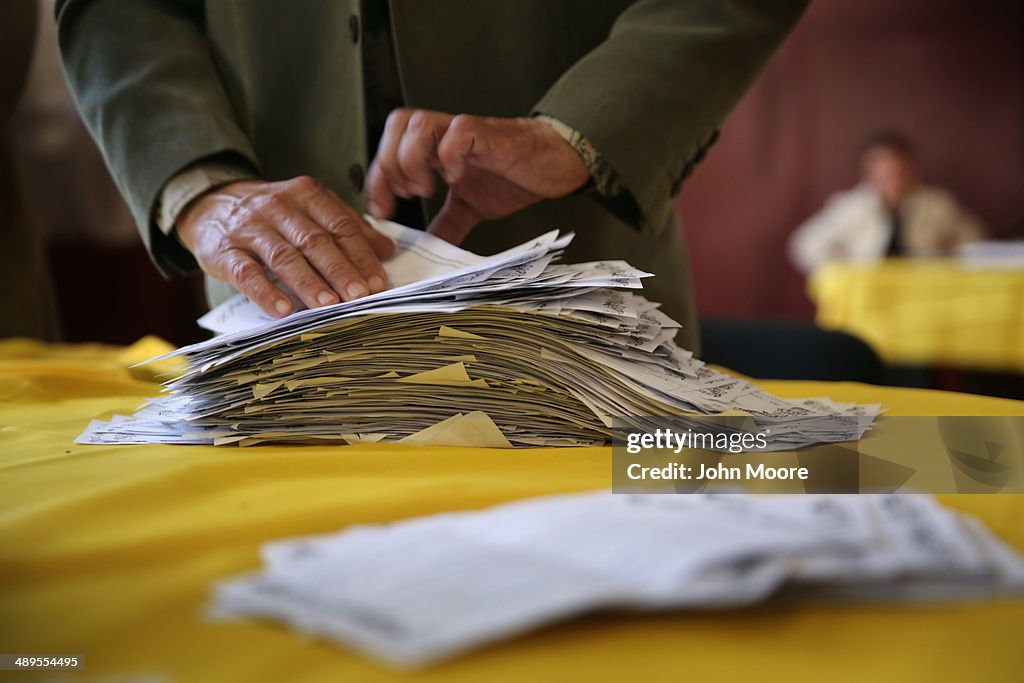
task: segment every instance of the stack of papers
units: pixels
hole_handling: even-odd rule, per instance
[[[386,264],[393,289],[354,301],[296,313],[279,321],[268,317],[242,295],[230,300],[199,321],[220,336],[161,357],[185,356],[189,369],[165,385],[166,396],[152,400],[132,417],[116,416],[111,422],[93,421],[79,443],[171,443],[248,445],[263,442],[361,443],[382,441],[484,446],[569,446],[602,444],[610,440],[613,417],[694,415],[736,411],[754,416],[755,428],[770,424],[777,449],[859,438],[881,409],[820,399],[790,400],[777,398],[740,379],[709,368],[672,341],[680,325],[636,292],[649,274],[617,261],[564,265],[555,261],[572,237],[551,232],[493,257],[479,257],[426,234],[384,221],[375,225],[396,242],[396,256]]]
[[[964,266],[972,268],[1002,270],[1019,270],[1024,268],[1024,241],[1016,240],[1014,241],[985,241],[958,245],[954,251],[954,255]]]
[[[690,495],[620,495],[593,493],[526,500],[478,512],[447,514],[377,526],[354,526],[338,534],[270,543],[263,547],[263,571],[221,583],[216,589],[214,615],[270,618],[300,631],[341,643],[397,666],[421,665],[561,619],[596,609],[717,609],[748,605],[770,597],[879,600],[948,600],[1024,592],[1024,558],[991,534],[979,521],[940,507],[931,497],[920,495],[804,496]]]

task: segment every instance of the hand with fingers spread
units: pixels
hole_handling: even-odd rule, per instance
[[[386,289],[388,279],[380,261],[391,255],[394,247],[390,240],[376,231],[353,209],[311,177],[299,177],[290,180],[273,182],[251,180],[235,181],[199,196],[182,211],[174,225],[178,235],[206,273],[227,282],[246,295],[269,315],[279,317],[291,313],[294,307],[286,293],[271,280],[268,271],[310,308],[351,300]]]
[[[428,231],[454,244],[460,243],[479,222],[504,217],[543,199],[565,196],[582,187],[590,178],[586,164],[570,144],[546,123],[531,118],[491,118],[400,108],[391,113],[369,174],[368,186],[371,214],[379,218],[389,218],[394,212],[396,198],[428,197],[434,194],[437,174],[444,179],[449,189],[444,206],[428,227]]]

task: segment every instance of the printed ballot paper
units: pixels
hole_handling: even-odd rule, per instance
[[[979,521],[945,509],[925,495],[796,496],[700,495],[683,496],[621,495],[600,492],[524,500],[477,512],[444,514],[383,525],[353,526],[337,534],[273,542],[263,547],[264,568],[258,572],[225,581],[216,586],[212,615],[265,618],[283,623],[300,632],[335,641],[397,666],[419,666],[558,620],[594,610],[718,609],[744,606],[769,599],[876,600],[945,600],[1024,592],[1024,558],[991,534]]]
[[[161,357],[184,356],[189,368],[165,384],[165,395],[151,400],[133,416],[93,422],[77,441],[86,444],[160,443],[253,445],[263,442],[363,443],[380,441],[475,446],[569,446],[602,444],[610,440],[613,417],[715,414],[730,411],[751,416],[754,429],[771,423],[775,449],[860,438],[881,407],[833,402],[826,398],[790,400],[774,397],[745,381],[708,367],[672,341],[680,326],[637,292],[648,274],[618,260],[565,265],[556,261],[573,236],[551,232],[492,257],[476,256],[425,233],[376,220],[376,228],[396,241],[396,255],[385,264],[392,289],[357,300],[295,313],[279,320],[266,316],[241,294],[202,317],[200,323],[220,336]]]

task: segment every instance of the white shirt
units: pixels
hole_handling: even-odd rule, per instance
[[[889,213],[881,199],[871,187],[862,184],[850,190],[835,194],[827,202],[824,208],[796,229],[789,240],[789,254],[794,264],[806,274],[834,259],[870,263],[883,259],[890,241],[892,230]],[[980,240],[984,232],[977,218],[962,209],[947,191],[918,185],[901,203],[902,241],[905,255],[915,257],[932,257],[946,255],[957,245]]]

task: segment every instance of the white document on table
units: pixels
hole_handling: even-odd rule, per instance
[[[945,600],[1024,591],[1024,559],[974,520],[945,509],[926,496],[884,496],[613,495],[604,492],[532,499],[477,512],[444,514],[385,525],[356,526],[340,533],[271,543],[263,547],[264,570],[218,585],[215,609],[222,614],[274,619],[298,631],[334,640],[401,667],[421,665],[561,619],[594,610],[730,609],[768,599],[785,587],[784,597],[852,600]]]

